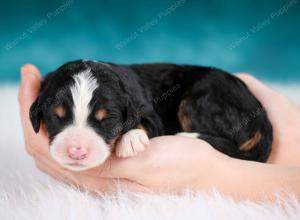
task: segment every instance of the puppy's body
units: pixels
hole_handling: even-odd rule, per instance
[[[150,90],[154,98],[153,106],[160,117],[164,126],[164,134],[175,134],[181,132],[199,133],[199,138],[208,141],[213,147],[230,156],[242,159],[261,161],[266,161],[270,152],[272,143],[272,127],[268,119],[267,115],[259,101],[252,94],[244,83],[236,77],[218,69],[205,67],[185,65],[159,64],[151,64],[149,65],[135,65],[129,66],[137,72],[138,76],[144,84],[146,90]]]
[[[237,78],[227,73],[217,69],[197,66],[164,64],[120,65],[91,61],[75,61],[66,64],[48,75],[43,82],[40,96],[33,105],[31,111],[31,117],[34,128],[38,132],[40,120],[44,121],[50,137],[51,147],[56,149],[53,154],[56,159],[62,163],[67,162],[69,168],[79,164],[84,164],[84,169],[92,167],[104,161],[115,148],[119,156],[129,156],[143,150],[148,141],[146,134],[151,137],[181,133],[181,135],[197,137],[205,140],[218,150],[230,156],[243,159],[259,161],[266,161],[270,152],[272,143],[272,127],[263,108],[257,99],[253,96],[244,83]],[[86,154],[101,154],[101,158],[96,158],[86,166]],[[62,160],[65,150],[60,150],[75,139],[78,143],[71,143],[67,155],[72,156],[72,161],[67,156]],[[85,154],[82,150],[82,146],[88,146]],[[85,133],[84,137],[76,140],[81,133]],[[79,155],[76,149],[80,149]],[[99,145],[97,149],[94,145]]]

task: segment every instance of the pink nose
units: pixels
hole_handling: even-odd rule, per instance
[[[68,148],[68,154],[71,159],[78,160],[82,160],[86,158],[87,156],[87,149],[82,147],[72,147]]]

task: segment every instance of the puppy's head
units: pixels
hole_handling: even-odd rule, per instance
[[[113,149],[114,143],[117,139],[130,126],[132,127],[139,122],[134,113],[132,103],[121,80],[112,68],[108,64],[97,62],[75,61],[64,65],[44,78],[39,96],[36,101],[32,104],[30,111],[30,118],[35,132],[39,132],[40,122],[44,123],[49,136],[50,144],[50,152],[53,158],[63,166],[69,169],[78,171],[88,169],[97,166],[106,160],[109,156]]]

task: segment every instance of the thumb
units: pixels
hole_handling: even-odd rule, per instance
[[[248,87],[258,100],[261,101],[266,108],[271,107],[273,107],[274,103],[277,103],[278,99],[279,98],[283,98],[281,94],[278,93],[274,90],[270,88],[266,85],[254,77],[248,74],[242,73],[237,73],[237,77],[241,79]]]
[[[38,95],[40,88],[41,75],[39,71],[34,65],[31,64],[27,64],[21,67],[21,83],[19,91],[18,98],[20,104],[21,112],[26,113],[26,110],[28,114],[28,112],[31,105],[34,102]]]

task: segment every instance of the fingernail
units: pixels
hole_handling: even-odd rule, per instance
[[[38,70],[31,64],[26,64],[22,66],[21,69],[21,84],[27,81],[28,80],[29,80],[28,76],[25,75],[30,75],[31,77],[29,78],[35,77],[39,74],[37,72]],[[27,80],[26,78],[27,76]]]

